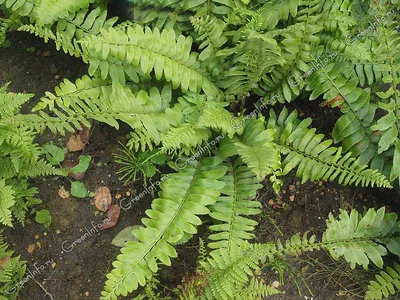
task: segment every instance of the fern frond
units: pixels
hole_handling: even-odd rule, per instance
[[[0,179],[0,200],[1,198],[0,207],[0,222],[4,224],[5,225],[12,227],[12,217],[10,208],[14,205],[15,201],[14,196],[14,191],[11,186],[6,185],[5,181],[4,179]]]
[[[181,87],[184,92],[188,91],[199,92],[202,90],[209,96],[216,96],[222,92],[210,81],[209,76],[199,70],[199,61],[196,53],[191,52],[192,38],[180,35],[177,39],[173,30],[163,30],[160,32],[156,27],[153,31],[147,27],[144,29],[138,24],[132,25],[119,29],[110,28],[107,30],[101,30],[102,34],[98,36],[89,36],[79,41],[83,51],[83,59],[90,64],[90,74],[93,75],[95,71],[100,70],[103,79],[109,76],[116,82],[125,83],[125,77],[126,69],[124,63],[128,67],[140,67],[143,73],[147,75],[154,71],[154,75],[156,79],[160,80],[163,75],[168,82],[172,82],[173,88]]]
[[[253,232],[257,222],[248,218],[251,216],[260,213],[261,202],[251,199],[255,198],[257,191],[262,185],[258,184],[253,172],[247,166],[243,165],[239,159],[235,161],[229,161],[224,164],[228,167],[228,171],[222,179],[225,185],[221,191],[222,195],[218,198],[216,203],[210,206],[210,217],[214,219],[214,224],[209,227],[213,232],[208,238],[212,241],[207,245],[214,251],[218,251],[225,248],[229,251],[233,246],[242,244],[242,241],[254,238]]]
[[[261,30],[270,30],[275,29],[279,21],[287,21],[290,15],[292,18],[296,17],[300,6],[303,4],[303,1],[297,0],[286,0],[282,1],[278,0],[273,0],[265,3],[256,13],[263,17],[262,20]]]
[[[203,61],[210,57],[214,57],[218,49],[220,49],[226,42],[227,44],[228,38],[224,35],[224,31],[226,24],[222,20],[215,18],[210,18],[210,16],[204,17],[190,17],[190,21],[194,28],[194,31],[198,34],[197,41],[201,41],[201,44],[199,45],[199,49],[203,49],[199,57],[200,60]]]
[[[26,261],[21,261],[19,256],[15,257],[12,257],[14,251],[8,249],[7,243],[3,240],[3,229],[0,232],[0,257],[3,261],[2,266],[0,269],[0,283],[5,284],[0,286],[0,299],[15,300],[18,298],[18,292],[22,289],[18,284],[23,278],[26,268]]]
[[[77,0],[73,1],[65,0],[42,0],[36,2],[32,14],[34,18],[38,25],[49,25],[54,24],[57,20],[66,18],[71,14],[69,13],[74,13],[82,9],[87,9],[90,3],[92,3],[96,0]]]
[[[264,117],[262,117],[258,119],[252,118],[244,122],[244,128],[243,132],[240,136],[236,135],[231,139],[227,138],[221,141],[220,150],[221,154],[226,157],[237,155],[239,155],[256,176],[259,181],[263,180],[267,176],[277,171],[280,167],[280,156],[279,151],[273,141],[274,139],[275,129],[265,129],[264,121]]]
[[[113,18],[107,19],[107,11],[103,10],[99,7],[93,10],[82,9],[61,19],[57,22],[56,30],[54,31],[50,25],[30,24],[21,26],[18,30],[21,31],[25,31],[40,37],[46,42],[50,40],[54,41],[57,50],[63,49],[65,53],[78,57],[82,55],[81,49],[77,41],[88,35],[98,35],[101,29],[107,29],[113,26],[117,19],[118,18]]]
[[[34,95],[33,94],[15,93],[8,93],[7,90],[9,83],[7,83],[7,84],[0,88],[0,119],[1,119],[9,117],[16,115],[19,110],[23,104],[30,100]]]
[[[292,170],[297,167],[296,177],[302,178],[302,184],[310,179],[311,181],[320,180],[328,180],[332,181],[337,178],[338,182],[343,185],[352,184],[364,186],[378,186],[391,187],[390,183],[383,174],[379,174],[378,170],[367,169],[367,165],[360,165],[358,159],[351,157],[351,153],[342,154],[342,148],[332,147],[332,140],[324,138],[324,134],[316,134],[316,128],[309,128],[311,121],[310,117],[300,122],[297,118],[297,111],[289,113],[285,106],[278,117],[272,109],[270,112],[270,117],[268,121],[268,128],[275,128],[277,131],[275,142],[279,147],[282,154],[286,156],[282,163],[283,175],[287,174]]]
[[[400,264],[394,263],[392,268],[387,266],[385,271],[380,271],[378,275],[375,276],[377,280],[370,281],[364,300],[375,300],[386,298],[396,293],[400,288]]]
[[[147,150],[152,151],[153,149],[153,145],[154,141],[152,137],[148,133],[145,128],[141,128],[129,133],[129,139],[126,145],[130,150],[135,150],[137,153],[139,150],[143,152]]]
[[[265,283],[264,284],[262,279],[260,280],[254,277],[250,279],[250,281],[248,286],[243,287],[241,290],[237,290],[235,293],[234,299],[240,300],[241,299],[246,300],[263,299],[266,297],[274,295],[281,294],[281,291],[280,291],[273,287],[269,286],[268,287]]]
[[[31,13],[34,8],[36,1],[30,0],[0,0],[0,5],[5,5],[6,9],[10,9],[18,14],[18,15],[23,16],[27,16]]]
[[[320,2],[316,1],[305,1],[304,6],[297,13],[295,21],[299,24],[303,24],[303,27],[297,31],[282,31],[282,41],[278,44],[282,49],[282,54],[285,61],[284,65],[275,67],[275,69],[263,79],[263,81],[260,85],[267,95],[271,97],[278,94],[285,96],[278,101],[289,101],[293,100],[294,96],[298,96],[304,87],[304,82],[298,79],[302,77],[303,73],[307,72],[312,69],[309,65],[312,60],[312,46],[318,45],[319,41],[319,34],[323,28],[318,22],[320,16],[314,14],[315,11],[320,9]]]
[[[392,252],[397,255],[400,253],[398,231],[399,222],[395,213],[385,213],[385,208],[383,207],[378,210],[373,209],[369,209],[364,216],[360,215],[356,210],[352,210],[350,214],[346,210],[341,210],[337,220],[330,214],[327,221],[327,229],[324,234],[322,240],[332,257],[337,260],[338,258],[343,256],[346,261],[349,262],[352,269],[357,265],[361,265],[366,270],[371,260],[377,267],[383,268],[383,263],[382,256],[386,255],[388,251]]]
[[[142,222],[147,227],[132,232],[138,238],[138,242],[127,242],[114,264],[114,270],[109,274],[101,299],[116,299],[119,294],[124,296],[137,289],[139,285],[144,285],[147,279],[158,271],[158,260],[166,265],[172,264],[170,259],[177,256],[174,245],[187,236],[191,236],[197,232],[196,227],[202,223],[198,215],[210,213],[206,206],[214,203],[219,195],[219,191],[224,185],[219,179],[225,174],[226,168],[221,165],[221,159],[217,157],[212,157],[193,162],[178,173],[170,174],[168,179],[161,184],[161,191],[158,198],[153,200],[152,209],[146,211],[148,218],[143,218]]]
[[[240,299],[235,297],[236,293],[244,289],[249,280],[249,277],[253,277],[253,270],[259,270],[258,259],[250,255],[243,255],[245,248],[233,244],[231,249],[225,248],[220,249],[218,252],[212,252],[207,260],[201,263],[203,273],[207,279],[207,283],[200,299],[205,299],[209,300],[214,299]]]
[[[341,111],[343,114],[337,121],[332,133],[335,143],[341,141],[345,152],[349,151],[360,158],[361,163],[366,164],[375,156],[375,147],[371,140],[372,131],[368,127],[372,122],[376,109],[376,105],[370,103],[370,95],[367,91],[357,87],[358,83],[357,77],[349,77],[349,72],[351,75],[352,66],[348,63],[341,62],[331,63],[314,73],[306,79],[307,83],[306,90],[312,91],[310,98],[311,101],[322,95],[328,101],[335,99],[335,106],[342,105]]]
[[[223,88],[227,89],[227,93],[240,96],[245,95],[251,91],[255,91],[260,89],[260,82],[266,79],[267,74],[274,70],[278,66],[283,66],[286,61],[281,54],[281,48],[279,47],[274,39],[270,38],[266,35],[258,34],[256,32],[252,32],[246,41],[242,42],[232,50],[233,53],[237,53],[233,58],[233,67],[226,71],[225,78],[218,84]]]
[[[26,214],[31,206],[38,204],[42,201],[34,197],[38,192],[37,188],[31,187],[26,179],[12,179],[6,181],[7,184],[13,187],[14,193],[14,197],[15,203],[11,208],[12,214],[18,222],[22,225],[24,225],[25,221]]]

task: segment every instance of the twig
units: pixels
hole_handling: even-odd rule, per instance
[[[48,295],[49,296],[51,300],[54,300],[53,296],[42,286],[44,285],[41,285],[38,281],[33,278],[32,277],[33,281],[34,281],[39,285],[46,294],[45,293],[44,297]]]

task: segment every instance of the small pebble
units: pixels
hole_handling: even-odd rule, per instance
[[[289,196],[289,200],[292,201],[296,200],[295,199],[295,197],[296,196],[293,195]]]
[[[275,288],[279,288],[280,286],[280,285],[279,281],[273,281],[271,285],[271,287]]]
[[[89,291],[85,292],[85,296],[88,297],[89,296],[89,292],[87,292]]]
[[[288,188],[289,191],[294,191],[295,189],[295,185],[289,185]]]
[[[33,237],[36,239],[39,239],[40,235],[39,237],[39,234],[37,234]]]
[[[58,80],[62,77],[59,75],[55,75],[55,79]]]

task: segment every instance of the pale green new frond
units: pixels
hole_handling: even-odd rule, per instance
[[[184,92],[188,91],[199,92],[202,90],[209,96],[217,96],[221,91],[210,81],[209,76],[199,69],[199,62],[197,53],[191,52],[192,42],[192,37],[176,36],[173,30],[162,30],[161,32],[156,28],[152,30],[147,27],[143,29],[140,25],[134,24],[122,28],[111,28],[107,30],[101,30],[101,35],[97,36],[89,36],[79,41],[84,53],[82,58],[90,64],[90,74],[92,75],[98,70],[101,74],[102,78],[105,79],[109,76],[116,82],[124,83],[127,70],[133,67],[140,67],[143,73],[147,75],[153,72],[156,79],[160,80],[163,76],[167,81],[172,83],[174,89],[180,87]]]
[[[351,157],[351,153],[342,154],[342,148],[332,147],[332,140],[324,138],[324,134],[317,134],[315,128],[309,128],[311,121],[310,117],[300,122],[297,118],[297,111],[289,113],[285,106],[278,117],[272,109],[270,112],[270,117],[268,123],[268,128],[275,128],[277,131],[275,142],[279,147],[282,154],[286,156],[282,163],[283,175],[287,174],[295,168],[297,168],[296,177],[302,178],[302,182],[320,180],[328,180],[332,181],[337,179],[340,184],[346,185],[351,184],[365,186],[378,186],[391,187],[390,183],[383,174],[381,174],[376,170],[368,169],[366,165],[361,165],[356,158]]]
[[[178,104],[171,108],[172,96],[171,85],[165,85],[161,91],[155,87],[150,88],[149,92],[142,90],[134,93],[128,86],[124,87],[117,83],[111,84],[98,78],[92,79],[86,76],[77,80],[75,84],[66,80],[56,88],[56,94],[48,93],[36,107],[36,109],[43,109],[48,107],[53,114],[60,118],[61,132],[65,129],[69,131],[73,131],[73,127],[80,129],[82,123],[87,126],[89,119],[97,120],[108,124],[116,128],[119,128],[118,120],[125,122],[134,129],[137,129],[142,132],[146,131],[149,136],[157,145],[161,140],[161,136],[169,130],[171,126],[178,126],[182,120],[182,112]],[[45,124],[37,123],[29,124],[35,128],[40,129],[47,127],[55,131],[59,131],[57,124],[46,123],[47,118],[43,117]],[[43,111],[39,111],[41,115],[46,115]]]
[[[139,241],[127,242],[117,259],[113,264],[114,268],[107,276],[108,280],[102,293],[102,300],[110,299],[115,300],[120,295],[125,296],[145,283],[148,278],[158,271],[158,262],[170,266],[172,258],[178,256],[173,246],[181,240],[191,236],[197,232],[196,227],[202,223],[198,215],[209,214],[207,206],[215,203],[221,189],[225,184],[219,180],[225,174],[226,168],[221,165],[221,159],[216,157],[202,159],[198,162],[194,161],[179,172],[169,175],[168,179],[162,182],[159,197],[153,200],[151,209],[145,211],[148,217],[141,220],[145,227],[132,232]]]
[[[385,213],[385,208],[383,207],[378,210],[373,209],[369,209],[364,216],[360,215],[356,210],[352,210],[350,214],[346,210],[341,210],[338,219],[335,219],[331,213],[327,222],[327,229],[324,234],[322,241],[326,244],[326,248],[335,260],[343,256],[346,261],[350,263],[351,269],[360,264],[366,270],[371,260],[378,267],[383,268],[383,263],[382,256],[387,255],[388,250],[396,255],[400,255],[400,246],[398,234],[398,228],[399,224],[396,213]]]
[[[243,240],[248,240],[254,238],[254,234],[252,233],[255,229],[257,222],[251,219],[250,216],[260,213],[261,202],[253,200],[256,196],[257,190],[262,187],[254,176],[254,173],[238,159],[234,161],[229,160],[223,164],[228,167],[228,171],[222,180],[225,184],[224,188],[221,190],[221,194],[216,203],[210,206],[210,217],[214,219],[214,224],[209,227],[213,232],[209,237],[210,241],[208,246],[216,251],[225,248],[229,250],[236,245],[240,245]]]
[[[36,2],[32,13],[33,17],[38,25],[51,25],[59,19],[64,19],[68,17],[70,13],[74,13],[82,9],[87,9],[89,6],[89,4],[94,2],[94,0],[76,0],[72,1],[66,0],[41,0]]]
[[[195,128],[190,123],[185,123],[178,127],[172,128],[164,135],[162,140],[163,148],[162,146],[163,152],[170,153],[176,151],[182,150],[183,153],[188,154],[191,150],[200,145],[211,137],[211,133],[210,129],[202,128]]]

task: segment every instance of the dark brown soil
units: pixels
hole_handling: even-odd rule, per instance
[[[122,229],[130,225],[139,224],[145,210],[150,207],[150,197],[145,197],[128,211],[122,210],[117,226],[100,232],[96,232],[71,248],[72,244],[105,218],[105,214],[98,214],[90,198],[80,199],[73,198],[63,199],[57,194],[61,186],[69,189],[70,181],[65,178],[48,177],[44,179],[37,179],[32,182],[40,191],[39,197],[44,201],[41,207],[49,210],[52,214],[53,222],[49,230],[38,224],[29,216],[25,227],[18,225],[11,229],[6,229],[6,236],[12,247],[26,261],[28,270],[37,275],[26,283],[20,295],[20,299],[27,300],[52,299],[60,300],[85,299],[98,299],[103,288],[105,276],[111,269],[111,264],[120,249],[110,244],[113,237]],[[339,208],[349,209],[355,207],[361,211],[367,207],[378,207],[384,204],[390,209],[397,211],[400,198],[398,191],[342,187],[334,183],[322,182],[300,184],[293,174],[285,178],[284,190],[281,198],[275,196],[267,183],[259,193],[259,198],[263,205],[263,212],[256,218],[259,223],[256,242],[263,242],[286,238],[295,233],[310,230],[318,235],[325,227],[325,220],[330,212],[336,214]],[[44,43],[39,39],[25,33],[14,33],[10,36],[11,48],[0,50],[1,63],[0,74],[0,86],[11,80],[10,90],[17,92],[25,91],[36,94],[35,102],[47,91],[52,91],[62,78],[67,78],[72,81],[85,73],[87,68],[80,60],[56,51],[53,45]],[[352,285],[353,281],[365,284],[365,278],[347,275],[348,269],[343,266],[338,273],[338,264],[331,265],[331,260],[322,252],[310,255],[306,254],[288,261],[293,274],[298,274],[299,289],[287,273],[284,278],[285,285],[281,289],[285,293],[271,299],[353,299],[358,298],[354,293],[362,293],[358,285]],[[125,187],[116,174],[118,167],[112,160],[112,154],[122,134],[104,125],[96,123],[89,143],[83,152],[93,156],[93,161],[83,181],[90,191],[94,191],[101,186],[109,187],[116,203],[115,195],[138,194],[143,189],[141,180]],[[197,241],[194,237],[189,243],[179,247],[180,255],[171,268],[163,268],[159,276],[163,285],[171,289],[177,286],[185,276],[189,276],[196,264],[197,250]],[[290,105],[299,109],[316,120],[315,125],[327,132],[335,112],[330,110],[319,108],[317,103],[307,104],[300,103]],[[264,279],[268,284],[280,279],[276,272],[265,270]],[[61,145],[66,139],[46,133],[39,142],[52,140]],[[29,244],[37,245],[32,254],[27,251]],[[304,278],[310,290],[302,283],[300,278]],[[338,296],[338,290],[343,291],[344,296]],[[29,105],[23,109],[29,111]]]

